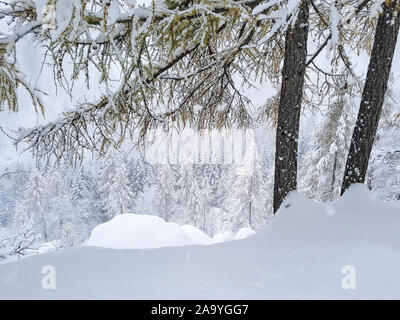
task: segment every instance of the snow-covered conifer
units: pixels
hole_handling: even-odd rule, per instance
[[[325,201],[332,200],[340,195],[340,190],[347,156],[355,120],[354,115],[355,110],[350,90],[354,89],[350,81],[350,75],[342,77],[338,78],[336,82],[336,89],[334,97],[320,126],[316,131],[314,141],[314,147],[312,152],[305,156],[304,165],[307,169],[304,177],[300,183],[300,190],[306,195],[319,201]]]
[[[107,184],[107,189],[108,193],[104,199],[105,203],[105,208],[108,216],[111,218],[119,214],[125,213],[128,208],[130,208],[133,199],[133,195],[129,187],[126,167],[124,163],[119,163],[111,179]]]
[[[175,207],[175,193],[174,186],[176,182],[172,169],[171,165],[168,163],[162,165],[159,169],[158,173],[157,188],[156,195],[157,193],[157,202],[159,210],[159,214],[163,219],[167,221],[171,221],[172,214]]]
[[[36,169],[31,173],[25,194],[25,198],[23,202],[18,204],[15,214],[15,220],[16,228],[19,230],[29,229],[40,235],[43,241],[47,241],[49,232],[48,227],[48,211],[49,189],[45,177]]]

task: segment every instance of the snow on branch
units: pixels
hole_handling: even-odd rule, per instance
[[[29,9],[31,13],[22,17],[16,9],[0,11],[4,16],[15,17],[14,34],[6,37],[4,43],[8,46],[31,32],[50,53],[57,83],[70,94],[74,79],[83,75],[90,86],[89,76],[92,66],[101,73],[101,81],[108,88],[116,86],[110,77],[110,71],[115,68],[121,72],[119,87],[96,102],[85,102],[62,114],[59,119],[44,126],[20,131],[17,143],[28,143],[27,149],[32,150],[36,156],[53,157],[73,162],[82,158],[85,149],[102,153],[110,146],[118,147],[127,136],[133,138],[135,143],[142,143],[151,130],[159,127],[179,129],[190,126],[200,130],[235,125],[242,127],[249,127],[253,120],[252,113],[253,105],[243,91],[243,86],[253,86],[253,82],[269,80],[276,85],[280,80],[284,48],[283,41],[286,32],[297,19],[299,0],[273,0],[269,1],[253,0],[214,0],[154,1],[147,8],[134,5],[131,1],[49,0],[43,8]],[[333,52],[333,72],[325,72],[327,83],[332,82],[329,75],[345,65],[348,69],[352,68],[347,50],[356,50],[347,43],[360,23],[354,19],[368,4],[364,2],[355,7],[352,1],[342,1],[331,5],[319,0],[312,0],[311,4],[315,11],[309,22],[316,37],[322,41],[320,46],[309,58],[308,63],[317,73],[321,72],[314,59],[327,47]],[[371,43],[367,33],[356,34],[360,43],[366,47]],[[63,69],[66,63],[72,66],[72,75]],[[312,90],[312,85],[305,84]]]

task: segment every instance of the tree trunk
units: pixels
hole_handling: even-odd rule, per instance
[[[306,64],[308,29],[309,5],[309,0],[302,0],[297,20],[294,26],[288,28],[286,33],[284,62],[282,74],[282,83],[278,113],[278,120],[276,136],[275,167],[274,190],[274,213],[278,210],[286,195],[297,187],[297,164],[298,142],[300,113]]]
[[[249,227],[252,228],[252,202],[250,199],[249,206]]]
[[[352,183],[364,183],[371,151],[376,133],[385,95],[398,34],[400,22],[400,12],[396,13],[398,0],[387,0],[382,6],[383,11],[379,16],[377,24],[373,47],[362,96],[357,121],[354,129],[344,175],[341,191],[341,196]]]
[[[332,174],[331,188],[330,193],[329,200],[332,201],[334,200],[335,196],[335,188],[336,178],[337,160],[337,150],[334,155],[334,162]]]

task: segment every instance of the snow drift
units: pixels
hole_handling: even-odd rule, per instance
[[[362,185],[355,185],[342,198],[330,204],[321,205],[294,193],[284,202],[275,219],[262,230],[253,236],[246,239],[205,246],[185,246],[154,249],[122,250],[88,247],[69,249],[33,256],[0,266],[0,299],[30,298],[43,299],[104,299],[276,299],[400,299],[400,204],[380,201]],[[55,290],[44,290],[41,286],[43,275],[41,271],[44,265],[55,266],[57,283]],[[342,285],[345,275],[341,272],[349,265],[355,269],[355,289],[345,290]]]
[[[118,249],[141,249],[156,248],[166,246],[179,246],[198,243],[197,239],[194,238],[179,225],[175,223],[167,223],[161,217],[147,215],[127,214],[123,214],[115,217],[111,220],[94,228],[87,243],[88,246],[94,246]]]
[[[197,245],[206,245],[226,241],[246,238],[256,233],[249,228],[243,228],[239,230],[235,236],[228,232],[220,233],[211,238],[199,229],[190,225],[181,225],[171,222],[167,222],[160,217],[148,215],[128,214],[124,214],[115,216],[113,219],[94,228],[87,243],[88,246],[93,246],[117,249],[146,249],[199,244]]]

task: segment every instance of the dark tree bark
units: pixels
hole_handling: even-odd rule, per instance
[[[286,32],[285,47],[285,54],[282,75],[282,83],[280,95],[280,102],[278,112],[278,119],[276,137],[275,167],[274,188],[274,213],[278,210],[283,200],[289,192],[296,189],[297,185],[297,164],[298,142],[300,113],[306,64],[308,29],[309,5],[309,0],[302,0],[297,20],[294,26],[290,27]]]
[[[399,0],[387,0],[383,5],[383,10],[378,19],[371,56],[361,100],[357,121],[354,129],[344,175],[341,191],[341,196],[352,183],[364,183],[371,151],[375,137],[381,113],[388,81],[399,29],[400,21],[400,13],[398,8]]]

